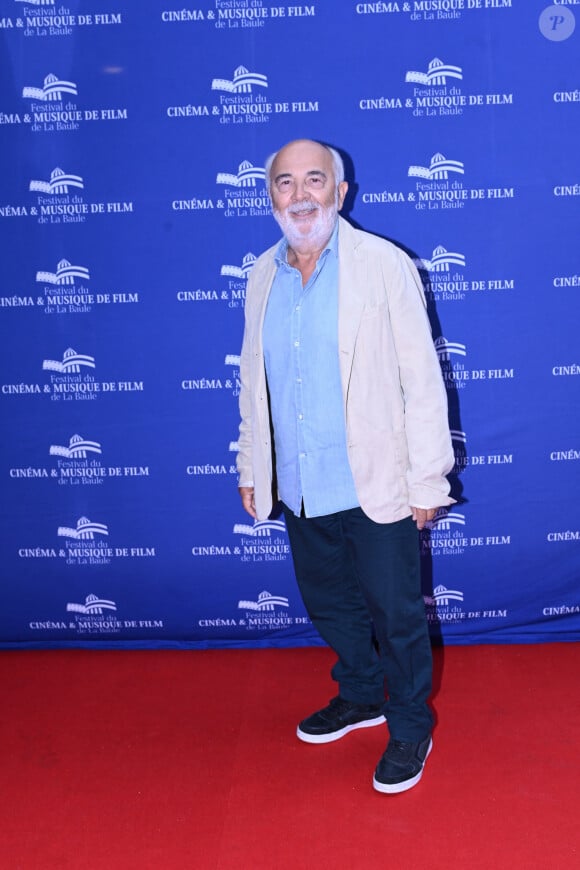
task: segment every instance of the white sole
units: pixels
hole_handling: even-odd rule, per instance
[[[386,784],[379,781],[373,776],[373,788],[379,792],[389,794],[396,794],[401,793],[410,789],[418,783],[422,777],[425,764],[433,748],[433,742],[431,739],[423,764],[423,766],[416,776],[400,783],[390,784]]]
[[[323,744],[333,742],[340,739],[347,734],[354,730],[376,726],[386,722],[385,717],[381,714],[380,716],[352,724],[330,734],[314,735],[301,731],[300,726],[297,729],[297,736],[301,741],[312,744]]]

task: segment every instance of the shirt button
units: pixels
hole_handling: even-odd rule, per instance
[[[306,453],[300,453],[300,458],[304,459],[305,457],[306,459]]]
[[[294,343],[295,348],[300,346],[300,343],[297,339]]]
[[[299,420],[303,420],[303,414],[299,413],[301,414],[298,414],[298,418]]]
[[[301,377],[297,377],[296,380],[296,382],[300,384],[301,382],[302,384],[302,379]]]

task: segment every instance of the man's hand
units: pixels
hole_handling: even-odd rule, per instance
[[[416,522],[418,530],[422,530],[425,526],[426,523],[433,519],[437,509],[424,509],[411,506],[413,520]]]
[[[257,519],[254,497],[254,487],[238,487],[244,509],[255,519]]]

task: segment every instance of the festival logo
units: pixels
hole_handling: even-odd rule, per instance
[[[265,168],[254,167],[249,161],[245,160],[240,163],[236,174],[219,172],[216,178],[216,184],[225,186],[224,195],[225,199],[224,208],[224,215],[228,217],[244,217],[267,216],[271,215],[270,199],[266,187]]]
[[[97,615],[102,615],[104,610],[116,611],[117,609],[115,602],[110,600],[97,598],[99,597],[91,593],[87,597],[84,604],[67,603],[67,612]]]
[[[240,374],[239,370],[240,362],[240,355],[226,354],[224,361],[224,365],[231,368],[231,372],[227,372],[225,377],[223,371],[218,375],[196,377],[183,379],[181,382],[181,389],[185,391],[214,390],[223,390],[228,392],[235,397],[239,397],[240,387]]]
[[[181,212],[190,211],[203,211],[213,209],[222,210],[225,217],[246,217],[267,216],[271,215],[270,201],[265,182],[265,172],[264,168],[255,167],[250,161],[244,160],[239,164],[237,173],[225,172],[217,172],[216,183],[225,189],[217,199],[206,196],[187,199],[177,199],[172,201],[171,206],[172,210]]]
[[[290,557],[290,548],[287,538],[285,526],[282,520],[269,519],[262,521],[256,521],[251,525],[243,523],[236,523],[233,528],[233,538],[227,543],[206,543],[193,546],[191,550],[193,557],[237,557],[242,563],[275,562],[284,562]]]
[[[74,191],[84,191],[85,185],[83,177],[56,167],[52,171],[47,179],[32,179],[28,186],[29,191],[36,194],[36,205],[10,204],[0,206],[0,217],[33,217],[41,224],[84,223],[89,216],[100,215],[125,214],[133,212],[133,203],[129,201],[85,202],[83,194]]]
[[[66,619],[61,618],[51,619],[38,619],[29,623],[28,628],[32,631],[73,633],[79,635],[93,635],[128,634],[132,631],[138,630],[142,632],[151,629],[163,628],[163,621],[159,619],[121,619],[118,615],[118,609],[117,604],[114,600],[103,598],[93,593],[87,595],[83,603],[71,602],[66,603]]]
[[[68,445],[50,445],[49,455],[54,458],[54,465],[37,467],[31,466],[9,468],[9,476],[13,479],[23,480],[38,479],[51,479],[61,486],[91,485],[95,486],[102,485],[106,480],[128,478],[148,478],[150,473],[149,466],[108,466],[102,463],[102,446],[99,442],[87,439],[75,433],[70,439]]]
[[[84,189],[84,183],[81,176],[68,173],[57,167],[51,172],[49,181],[39,180],[32,180],[29,186],[29,190],[44,193],[50,196],[64,194],[68,194],[71,187],[80,189]]]
[[[43,370],[53,371],[64,374],[76,374],[80,373],[83,367],[95,369],[95,358],[89,355],[78,353],[70,347],[64,352],[62,361],[56,360],[44,360],[42,364]]]
[[[72,399],[93,400],[103,393],[122,392],[143,392],[144,386],[143,381],[113,381],[101,382],[96,380],[94,376],[83,371],[87,369],[94,370],[96,366],[95,358],[89,355],[79,353],[70,347],[64,352],[62,361],[58,360],[43,360],[42,369],[51,373],[50,378],[53,400],[62,400]]]
[[[429,62],[425,71],[408,70],[405,76],[405,85],[412,84],[412,91],[407,87],[396,95],[366,97],[358,101],[359,108],[364,111],[402,110],[411,114],[415,117],[440,117],[461,115],[473,108],[480,108],[513,105],[513,93],[464,93],[461,84],[463,80],[463,69],[459,66],[446,63],[436,57]]]
[[[466,263],[466,258],[464,254],[446,249],[442,245],[438,245],[433,251],[430,258],[415,259],[414,262],[419,271],[424,287],[427,299],[437,302],[457,302],[465,299],[468,294],[502,290],[514,290],[516,281],[512,278],[488,278],[473,280],[468,280],[465,275]]]
[[[167,114],[170,118],[190,118],[211,117],[221,125],[269,123],[271,117],[279,114],[319,112],[319,100],[303,100],[269,101],[267,92],[269,87],[268,78],[265,74],[248,70],[246,66],[240,65],[234,71],[231,79],[225,78],[214,78],[211,83],[211,89],[215,97],[213,104],[192,104],[172,106],[168,107]]]
[[[128,113],[126,108],[80,108],[74,98],[78,97],[78,88],[75,82],[60,79],[51,72],[44,79],[41,87],[33,86],[24,86],[21,97],[30,101],[30,111],[22,115],[15,113],[10,117],[10,123],[26,123],[34,133],[71,131],[78,130],[84,122],[95,121],[104,121],[127,120]]]
[[[285,2],[270,6],[263,0],[230,0],[215,0],[215,9],[199,8],[180,8],[161,11],[161,19],[163,23],[178,24],[206,24],[222,32],[262,29],[272,22],[280,22],[280,26],[284,25],[287,19],[296,19],[309,20],[316,16],[317,3],[301,5]]]
[[[290,553],[290,549],[286,534],[286,529],[283,520],[274,520],[270,519],[262,521],[256,520],[252,525],[235,523],[233,533],[240,536],[241,552],[241,562],[263,562],[286,561]]]
[[[139,302],[139,294],[131,292],[93,292],[86,286],[90,279],[89,269],[83,266],[73,265],[66,259],[62,259],[57,265],[55,272],[41,271],[36,272],[36,282],[43,285],[44,295],[36,298],[37,305],[42,305],[46,314],[55,314],[60,315],[67,314],[90,313],[95,305],[122,304],[133,304]],[[31,304],[35,304],[32,297]]]
[[[409,18],[413,22],[432,22],[457,21],[468,12],[473,12],[485,10],[506,10],[512,8],[512,0],[407,0],[381,0],[381,2],[354,2],[355,13],[359,15],[376,15],[399,14]]]
[[[65,563],[70,566],[85,566],[110,565],[113,559],[134,558],[151,558],[156,556],[155,547],[128,547],[114,546],[108,541],[109,531],[107,524],[92,521],[83,516],[77,522],[75,527],[60,526],[57,530],[57,536],[64,539],[64,553]]]
[[[188,302],[203,303],[214,302],[227,303],[228,308],[238,308],[243,307],[246,294],[246,284],[248,276],[256,261],[256,256],[249,251],[243,258],[241,265],[221,265],[220,277],[227,278],[227,289],[215,289],[211,290],[198,288],[193,290],[177,290],[176,297],[178,302]]]
[[[440,335],[433,343],[438,356],[445,385],[448,390],[457,390],[464,389],[468,383],[476,381],[503,380],[513,380],[515,376],[514,368],[474,369],[468,369],[461,360],[467,356],[467,347],[460,342],[453,342]]]
[[[48,38],[70,36],[75,33],[77,27],[118,25],[122,24],[122,13],[117,12],[71,13],[70,8],[61,3],[57,9],[55,0],[14,0],[15,5],[22,7],[22,17],[0,19],[0,24],[3,28],[20,30],[25,37]]]
[[[445,158],[442,154],[438,153],[431,158],[429,166],[409,166],[408,175],[426,179],[429,181],[440,180],[447,180],[451,174],[464,175],[464,165],[462,162]]]
[[[468,535],[466,530],[467,522],[465,515],[457,509],[449,508],[440,508],[431,521],[426,524],[420,535],[420,548],[422,556],[452,556],[463,555],[467,549],[478,547],[502,546],[511,545],[511,535],[499,534],[478,535],[474,534]]]
[[[285,596],[273,594],[266,590],[262,590],[254,599],[242,599],[237,602],[237,613],[227,616],[199,619],[197,625],[205,629],[212,629],[235,628],[247,632],[266,631],[270,632],[283,630],[296,626],[308,626],[312,623],[307,616],[293,616],[290,611],[290,600]]]
[[[441,625],[451,625],[473,620],[486,619],[506,619],[508,614],[507,609],[495,609],[466,611],[462,606],[464,602],[464,593],[458,589],[450,589],[442,584],[438,584],[433,591],[433,594],[424,596],[425,608],[427,621],[430,626]]]
[[[452,472],[458,474],[464,472],[467,468],[512,465],[514,462],[514,453],[474,454],[468,454],[467,449],[467,436],[465,432],[460,430],[451,429],[450,433],[454,450],[455,462]]]
[[[67,460],[84,460],[88,458],[90,454],[101,455],[102,451],[101,443],[86,439],[75,433],[70,439],[68,446],[51,445],[49,451],[50,456],[57,456]]]
[[[186,466],[186,474],[191,477],[208,476],[218,476],[237,475],[237,468],[235,462],[231,462],[231,457],[228,463],[221,463],[191,464]],[[237,442],[230,442],[228,452],[238,452],[238,447]]]
[[[466,612],[459,605],[463,604],[464,598],[463,592],[457,590],[449,589],[440,583],[434,590],[432,596],[424,596],[426,616],[429,625],[456,623],[463,621],[467,616]]]
[[[266,612],[272,612],[278,607],[289,608],[289,602],[288,598],[281,596],[275,596],[265,590],[258,595],[257,601],[240,600],[238,603],[238,609],[242,609],[247,611]]]
[[[49,373],[49,383],[44,384],[20,382],[15,384],[0,384],[0,392],[5,395],[23,396],[32,395],[45,395],[54,401],[81,400],[96,400],[101,394],[118,392],[131,393],[144,393],[144,381],[98,381],[91,372],[97,368],[95,358],[89,354],[79,353],[71,347],[64,351],[62,360],[43,360],[42,369]]]
[[[74,96],[78,95],[77,85],[71,81],[59,79],[55,74],[51,73],[44,78],[42,88],[27,86],[23,88],[22,96],[26,99],[30,99],[49,103],[62,102],[63,98],[63,94]]]
[[[364,205],[381,204],[411,204],[417,211],[426,211],[444,209],[462,209],[470,203],[478,201],[515,199],[515,191],[513,187],[505,188],[472,188],[464,186],[463,179],[467,169],[461,160],[446,157],[441,152],[434,153],[426,164],[413,164],[407,167],[407,178],[416,179],[413,184],[414,189],[409,191],[385,189],[379,192],[363,192],[361,198]]]
[[[221,265],[220,275],[224,276],[231,276],[246,281],[250,272],[255,264],[257,257],[249,251],[243,258],[241,265]]]
[[[405,77],[405,81],[415,84],[420,84],[428,88],[446,86],[449,78],[455,81],[461,81],[463,77],[462,67],[445,63],[438,58],[434,58],[429,63],[426,72],[418,71],[408,71]]]

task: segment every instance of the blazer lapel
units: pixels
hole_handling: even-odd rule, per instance
[[[360,243],[351,226],[340,217],[338,250],[339,254],[338,321],[339,360],[344,403],[346,412],[346,401],[357,336],[364,307],[364,299],[357,288],[365,287],[368,279],[366,262],[357,251]]]

